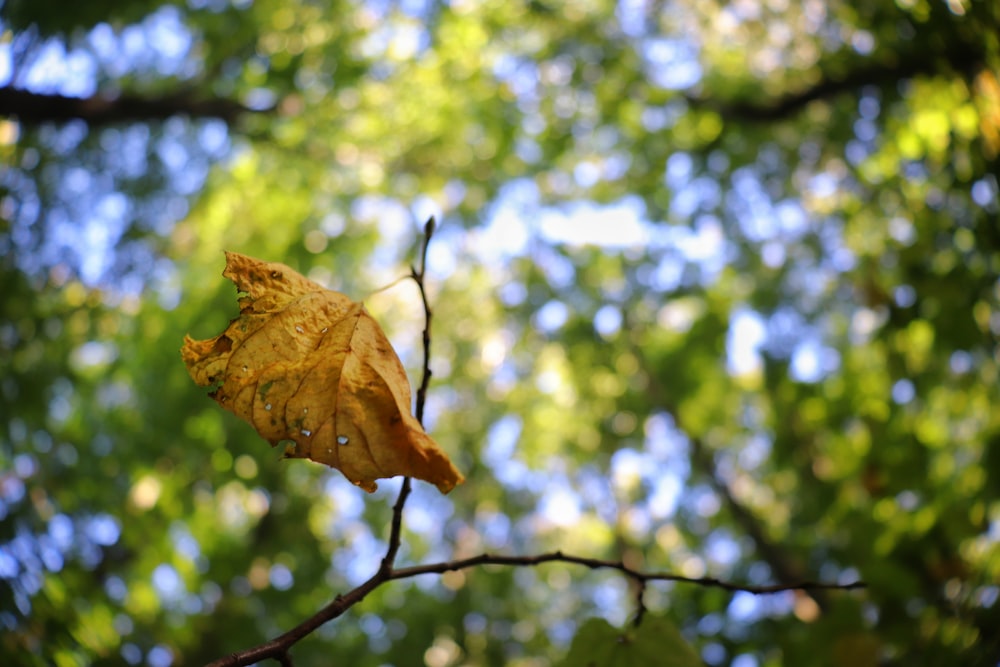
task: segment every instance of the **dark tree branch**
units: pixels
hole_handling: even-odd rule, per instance
[[[707,478],[711,487],[721,498],[734,520],[753,542],[762,559],[771,568],[780,590],[796,589],[815,592],[811,595],[822,610],[826,607],[825,597],[820,591],[838,586],[800,586],[802,574],[800,569],[784,549],[769,538],[761,521],[734,496],[728,484],[718,473],[712,454],[699,437],[689,434],[691,465]],[[671,415],[678,427],[683,430],[677,406],[672,404],[654,373],[647,372],[648,387],[651,398],[666,412]],[[639,347],[632,345],[632,351],[642,362],[643,367],[648,369],[652,366]],[[863,583],[857,582],[850,587],[864,587]]]
[[[81,98],[52,94],[41,94],[8,86],[0,88],[0,116],[15,116],[22,125],[33,126],[48,122],[60,123],[79,119],[94,127],[126,122],[142,122],[162,120],[178,115],[201,118],[218,118],[228,123],[232,123],[243,114],[270,112],[274,109],[252,109],[228,98],[199,98],[188,92],[182,92],[153,97],[126,95],[115,97],[96,96]]]
[[[381,569],[374,576],[359,586],[345,594],[339,595],[329,604],[291,630],[267,642],[248,649],[242,650],[210,663],[207,667],[243,667],[267,659],[281,660],[281,656],[287,656],[291,647],[326,623],[338,617],[353,606],[363,600],[368,594],[387,580],[386,574]]]
[[[394,564],[401,542],[402,518],[404,505],[411,491],[413,480],[409,477],[404,477],[396,502],[393,508],[389,539],[386,553],[381,563],[379,573],[388,575],[392,573]]]
[[[885,87],[920,75],[932,75],[949,71],[956,71],[969,78],[983,66],[984,55],[970,44],[955,44],[943,56],[930,51],[897,55],[892,62],[866,60],[843,73],[824,72],[822,78],[813,86],[797,91],[787,93],[774,99],[763,101],[743,99],[726,100],[717,98],[685,96],[691,108],[712,110],[720,114],[724,119],[741,122],[766,123],[790,118],[811,103],[822,100],[829,101],[841,94],[872,86]]]
[[[734,496],[728,484],[718,474],[712,455],[699,438],[689,437],[691,448],[691,457],[693,465],[708,478],[710,486],[722,499],[734,520],[753,542],[762,558],[772,570],[776,580],[786,585],[798,581],[802,576],[800,569],[782,548],[768,537],[760,520]],[[820,608],[825,610],[827,605],[823,595],[812,595]]]

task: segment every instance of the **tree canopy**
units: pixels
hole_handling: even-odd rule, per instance
[[[460,665],[707,664],[713,666],[996,665],[1000,649],[1000,4],[980,0],[809,1],[402,0],[145,0],[130,2],[3,0],[0,14],[0,663],[24,665],[198,665],[264,644],[327,609],[330,613],[275,659],[294,665]],[[286,264],[315,282],[364,302],[399,354],[415,388],[432,372],[418,416],[466,480],[446,496],[420,481],[382,480],[371,496],[325,465],[287,459],[192,383],[178,352],[184,337],[211,339],[238,313],[224,269],[224,249]]]

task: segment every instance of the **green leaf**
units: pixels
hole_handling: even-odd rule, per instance
[[[602,618],[591,618],[579,628],[567,656],[557,667],[639,667],[655,665],[659,667],[699,667],[703,664],[694,650],[671,621],[663,617],[646,617],[639,627],[615,628]]]

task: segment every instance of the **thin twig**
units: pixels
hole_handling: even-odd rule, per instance
[[[386,574],[386,580],[391,577],[396,556],[401,544],[402,516],[405,503],[411,491],[412,483],[412,478],[407,476],[403,480],[392,514],[390,533],[386,554],[381,563],[379,572]]]
[[[435,220],[432,215],[425,224],[423,241],[420,256],[419,269],[411,266],[411,277],[417,283],[423,307],[425,321],[422,335],[423,353],[423,366],[421,382],[417,392],[415,416],[422,425],[427,392],[431,375],[430,366],[430,348],[431,338],[430,333],[432,313],[427,296],[425,282],[427,253],[429,244],[435,229]],[[381,563],[380,572],[384,572],[387,577],[391,575],[396,556],[401,543],[402,515],[404,506],[412,487],[411,477],[404,477],[393,511],[389,540],[386,554]]]
[[[345,594],[336,596],[334,600],[315,614],[284,634],[257,646],[234,653],[211,663],[206,667],[244,667],[268,659],[278,659],[282,655],[287,655],[291,647],[326,623],[340,616],[350,608],[364,599],[368,594],[388,579],[380,569],[375,575],[354,589]]]
[[[432,373],[430,367],[430,346],[431,340],[430,333],[432,317],[432,313],[427,296],[425,282],[427,255],[429,244],[436,228],[435,219],[432,215],[426,222],[424,228],[424,237],[420,257],[419,270],[411,266],[411,276],[418,285],[424,310],[425,324],[422,335],[423,349],[423,365],[421,382],[416,395],[415,417],[422,425],[428,388]]]
[[[793,584],[755,585],[733,583],[710,577],[690,577],[667,572],[646,572],[629,567],[622,561],[605,560],[571,555],[556,551],[532,556],[510,556],[484,553],[470,558],[397,569],[392,574],[391,579],[402,579],[427,574],[438,574],[486,565],[533,566],[551,562],[560,562],[579,565],[592,569],[613,569],[642,584],[655,581],[663,581],[687,583],[734,592],[743,592],[760,595],[797,590],[849,590],[866,588],[868,584],[858,581],[844,584],[809,581],[804,581]]]
[[[635,594],[636,600],[636,613],[633,622],[633,627],[639,627],[647,610],[645,604],[644,596],[647,582],[644,580],[640,580],[637,585]]]
[[[821,609],[827,609],[828,603],[821,591],[829,586],[804,586],[799,583],[801,579],[800,569],[780,545],[772,541],[767,535],[763,525],[756,515],[736,498],[729,485],[719,474],[712,455],[703,441],[695,435],[686,432],[690,445],[690,457],[692,466],[706,476],[711,487],[722,499],[737,525],[750,537],[764,561],[769,565],[779,584],[787,590],[809,590],[813,592],[811,596]],[[646,372],[647,392],[652,400],[674,420],[680,430],[685,429],[677,406],[668,399],[666,391],[655,373]],[[640,346],[633,343],[630,350],[641,362],[642,367],[648,369],[653,367]]]

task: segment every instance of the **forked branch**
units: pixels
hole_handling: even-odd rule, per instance
[[[349,592],[336,596],[330,603],[289,631],[267,642],[232,654],[210,663],[209,667],[238,667],[252,664],[270,658],[287,667],[292,665],[290,650],[297,643],[326,623],[338,617],[360,602],[371,592],[387,582],[431,574],[439,574],[489,565],[516,567],[532,567],[557,562],[582,566],[592,570],[606,569],[616,571],[639,584],[640,592],[649,583],[658,581],[686,583],[733,592],[744,592],[759,595],[795,590],[850,590],[866,587],[861,581],[842,584],[807,581],[758,586],[733,583],[709,577],[694,578],[667,572],[646,572],[626,565],[623,561],[605,560],[568,554],[558,551],[533,555],[505,555],[485,553],[469,558],[399,568],[395,567],[395,560],[402,541],[403,509],[411,490],[411,478],[405,477],[394,505],[387,549],[379,568],[372,577]],[[422,378],[416,397],[415,416],[422,422],[430,378],[430,330],[432,314],[426,292],[425,277],[427,250],[435,229],[435,224],[432,218],[426,223],[418,267],[411,267],[411,277],[418,285],[424,310],[423,351],[424,356]],[[640,596],[638,620],[643,612]]]

